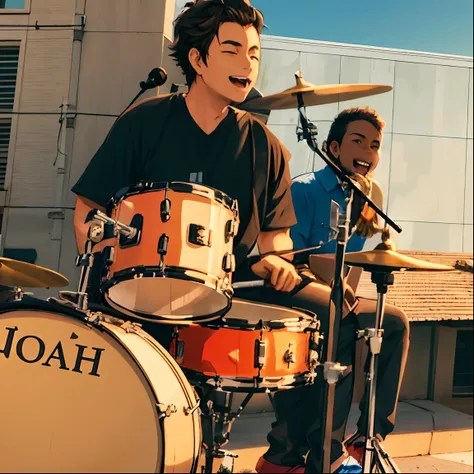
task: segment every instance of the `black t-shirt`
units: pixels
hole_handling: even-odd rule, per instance
[[[229,113],[209,136],[196,124],[189,112],[183,94],[145,100],[131,109],[118,120],[76,184],[72,187],[73,192],[105,207],[110,198],[120,189],[143,180],[158,182],[175,181],[196,182],[218,189],[238,201],[240,222],[239,232],[233,242],[237,265],[241,264],[255,243],[259,232],[288,228],[296,223],[290,188],[291,183],[288,166],[289,154],[276,137],[260,122],[248,113],[229,108]]]

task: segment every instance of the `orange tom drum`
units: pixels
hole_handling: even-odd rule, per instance
[[[208,383],[212,383],[212,378],[224,390],[246,391],[254,389],[275,389],[300,383],[306,383],[313,379],[318,361],[317,347],[319,340],[319,322],[314,314],[298,310],[233,298],[231,309],[219,323],[211,323],[204,325],[195,325],[177,329],[170,351],[189,378],[194,383],[204,380]]]
[[[237,202],[218,190],[197,184],[180,182],[163,183],[139,183],[116,196],[113,209],[108,212],[110,216],[120,222],[138,229],[135,238],[120,237],[114,246],[107,275],[102,284],[102,290],[108,303],[115,309],[125,314],[142,319],[174,324],[211,321],[219,317],[229,308],[232,295],[231,276],[236,267],[233,252],[233,241],[238,229],[239,222]]]

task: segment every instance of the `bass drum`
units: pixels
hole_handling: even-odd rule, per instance
[[[136,325],[102,313],[83,313],[59,304],[37,300],[33,303],[16,302],[0,306],[0,376],[3,384],[0,393],[0,472],[131,472],[190,473],[197,472],[202,443],[199,403],[193,390],[179,367],[165,349]]]

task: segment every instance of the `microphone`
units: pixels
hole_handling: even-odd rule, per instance
[[[168,77],[165,69],[160,67],[152,69],[149,74],[147,80],[140,82],[140,88],[144,91],[158,87],[162,85],[166,82]]]

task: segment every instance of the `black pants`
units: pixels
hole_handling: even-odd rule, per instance
[[[323,438],[321,431],[321,415],[325,409],[321,404],[321,389],[324,382],[323,377],[318,377],[314,384],[275,393],[276,420],[267,438],[270,445],[265,457],[268,461],[281,466],[296,466],[304,464],[306,454],[306,472],[322,472],[320,449]],[[386,304],[383,324],[384,334],[382,349],[379,359],[375,432],[383,438],[393,430],[398,397],[409,347],[409,324],[406,316],[400,309]],[[352,368],[354,364],[356,340],[356,331],[361,328],[372,327],[375,322],[376,301],[361,299],[355,309],[344,318],[340,327],[337,361],[348,368],[336,386],[331,457],[331,464],[337,461],[343,456],[344,450],[342,444],[353,397],[354,377]],[[312,283],[293,296],[267,288],[240,289],[236,292],[235,297],[290,307],[299,307],[316,313],[321,323],[322,332],[326,334],[329,317],[329,301],[327,291],[321,292],[321,285]],[[360,432],[364,434],[364,424],[366,412],[366,393],[360,404],[361,414],[358,424]]]

